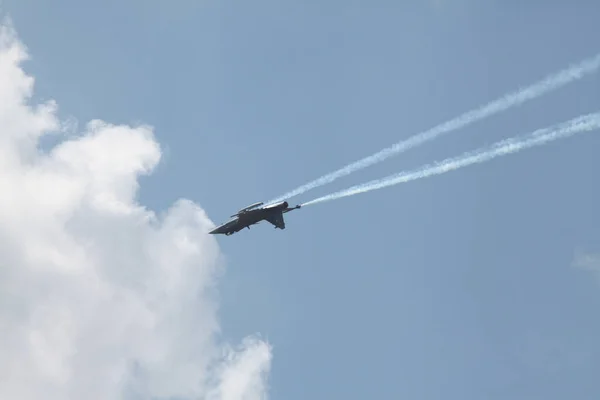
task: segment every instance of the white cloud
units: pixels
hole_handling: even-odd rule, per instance
[[[148,126],[117,126],[101,121],[91,121],[80,134],[63,138],[62,142],[46,154],[39,147],[39,137],[52,133],[64,135],[64,123],[56,118],[56,105],[51,102],[35,106],[31,104],[34,80],[21,69],[21,62],[27,59],[27,53],[9,23],[3,23],[0,31],[0,398],[21,400],[163,398],[170,397],[219,400],[264,399],[267,391],[266,382],[271,360],[271,347],[257,338],[249,338],[235,351],[218,342],[217,304],[213,293],[217,275],[222,267],[220,251],[213,237],[205,233],[214,225],[201,208],[189,201],[178,201],[160,218],[136,202],[139,175],[151,173],[161,159],[161,150]]]

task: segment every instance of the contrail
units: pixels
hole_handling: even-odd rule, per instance
[[[577,133],[591,131],[600,128],[600,112],[580,116],[569,121],[536,131],[530,134],[503,140],[492,145],[435,163],[426,165],[413,171],[401,172],[381,179],[375,180],[315,199],[303,204],[305,206],[350,196],[399,184],[448,172],[474,164],[485,162],[501,156],[518,152],[531,147],[543,145],[549,142],[571,136]]]
[[[433,139],[440,135],[462,128],[477,121],[541,96],[596,71],[600,66],[600,53],[595,56],[587,59],[577,64],[572,65],[560,72],[549,75],[542,80],[529,86],[505,95],[498,99],[476,109],[467,112],[451,120],[408,138],[378,152],[321,177],[268,202],[267,204],[287,199],[331,182],[337,179],[374,164]]]

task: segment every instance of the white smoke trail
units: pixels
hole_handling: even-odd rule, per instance
[[[415,147],[438,136],[464,127],[487,117],[541,96],[596,71],[600,66],[600,53],[593,57],[571,66],[557,73],[549,75],[542,80],[527,87],[517,90],[483,106],[465,113],[453,119],[397,143],[376,153],[319,178],[268,202],[268,204],[284,200],[329,183],[339,178],[385,160],[390,157]]]
[[[565,138],[581,132],[591,131],[600,128],[600,113],[591,113],[548,128],[541,129],[527,135],[515,137],[498,142],[492,145],[435,163],[426,165],[413,171],[401,172],[381,179],[375,180],[315,199],[303,204],[305,206],[371,191],[427,177],[441,174],[474,164],[488,161],[500,156],[514,153],[532,147],[542,145],[555,140]]]

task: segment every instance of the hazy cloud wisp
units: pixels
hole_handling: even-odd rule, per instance
[[[579,250],[576,251],[574,259],[572,263],[573,267],[588,271],[596,275],[600,281],[600,254],[596,253],[587,253]]]

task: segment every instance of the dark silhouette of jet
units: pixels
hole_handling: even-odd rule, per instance
[[[242,209],[230,217],[234,218],[209,232],[211,234],[224,234],[228,236],[233,234],[245,228],[251,229],[250,226],[258,223],[263,220],[265,220],[274,225],[275,229],[285,229],[285,223],[283,214],[296,209],[301,209],[301,204],[289,209],[287,201],[261,207],[265,203],[259,202],[251,205]]]

